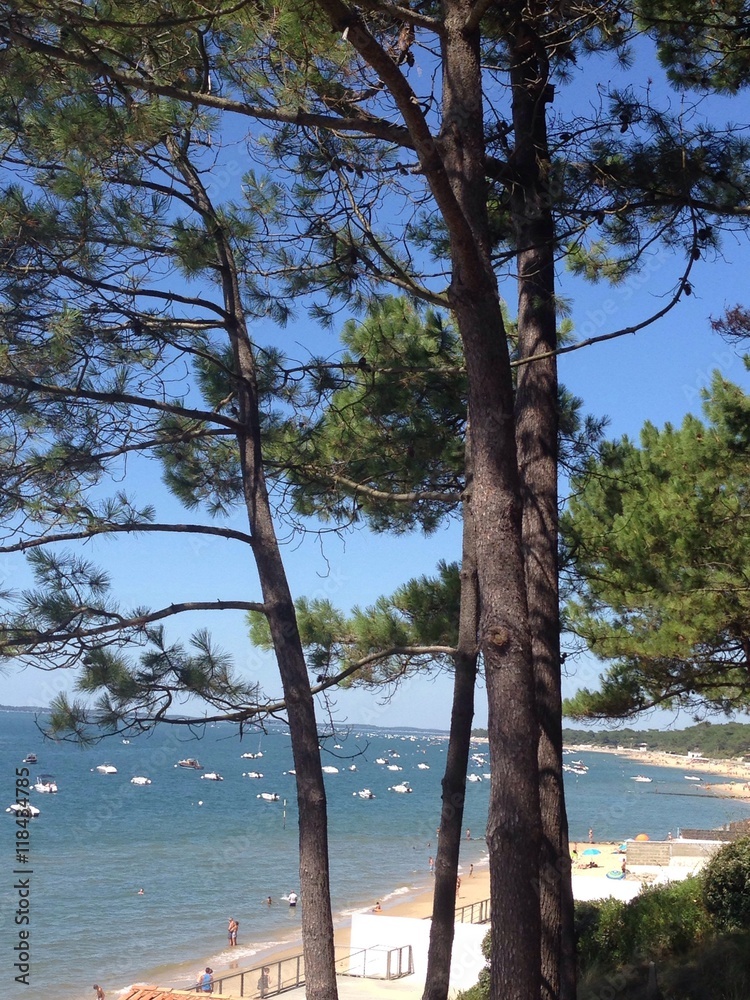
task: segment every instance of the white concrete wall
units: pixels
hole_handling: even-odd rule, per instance
[[[404,917],[390,917],[383,914],[360,913],[352,915],[351,932],[351,950],[379,948],[371,957],[368,952],[367,975],[372,975],[380,962],[383,971],[385,966],[384,952],[389,948],[411,945],[415,978],[425,981],[431,921]],[[486,963],[481,951],[481,944],[489,929],[489,925],[458,923],[455,928],[450,984],[451,991],[468,988],[476,983],[480,972]]]

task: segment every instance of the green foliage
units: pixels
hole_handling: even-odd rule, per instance
[[[750,60],[747,49],[748,27],[746,4],[741,0],[726,0],[720,4],[707,0],[693,0],[677,3],[672,0],[641,0],[638,6],[639,15],[657,40],[659,59],[666,68],[670,77],[678,86],[703,91],[710,89],[733,94],[750,83]]]
[[[363,609],[355,606],[347,616],[338,610],[326,599],[299,598],[295,604],[299,630],[308,663],[320,682],[333,674],[360,665],[356,672],[341,681],[342,685],[361,684],[378,684],[399,678],[409,671],[433,669],[437,666],[452,666],[452,652],[456,645],[460,597],[459,569],[457,565],[440,562],[437,576],[412,579],[389,596],[380,597],[373,605]],[[251,611],[248,618],[252,641],[263,649],[272,649],[272,638],[265,615]]]
[[[605,899],[597,903],[576,903],[576,927],[579,961],[582,971],[594,967],[615,969],[620,967],[687,953],[712,933],[712,923],[702,901],[700,880],[695,877],[666,885],[643,889],[639,895],[627,903],[614,899]]]
[[[721,848],[710,860],[702,872],[703,899],[707,909],[711,914],[720,928],[724,930],[750,930],[750,837],[740,839]]]
[[[747,403],[739,389],[716,375],[705,403],[706,424],[689,415],[678,430],[668,424],[661,432],[648,423],[642,430],[640,448],[626,438],[606,445],[573,484],[573,497],[561,524],[568,561],[575,565],[577,594],[566,606],[567,625],[600,659],[612,662],[597,693],[584,689],[564,709],[571,717],[626,717],[654,705],[704,706],[727,713],[750,705],[746,647],[750,616],[746,571],[750,557],[748,455]]]
[[[703,756],[713,759],[736,758],[750,754],[750,724],[734,722],[721,724],[713,724],[707,721],[684,729],[649,730],[635,730],[628,727],[607,731],[565,728],[563,732],[564,743],[568,745],[590,744],[594,747],[613,748],[619,747],[636,748],[645,743],[650,750],[685,755],[691,751],[700,751]]]
[[[288,469],[296,509],[303,514],[344,523],[365,518],[375,530],[407,531],[417,526],[430,533],[459,503],[463,487],[466,381],[457,333],[439,312],[421,310],[406,298],[389,297],[371,305],[363,322],[348,321],[343,328],[342,372],[334,382],[329,368],[311,372],[311,393],[327,393],[327,404],[319,419],[299,425],[295,419],[287,421],[283,433],[278,435],[270,453]]]

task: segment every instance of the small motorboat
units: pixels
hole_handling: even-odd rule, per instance
[[[323,773],[331,774],[335,774],[339,773],[339,769],[334,766],[329,765],[327,766],[323,766],[322,769]]]
[[[217,781],[224,781],[223,776],[216,772],[206,772],[201,775],[201,779]]]
[[[702,780],[700,776],[688,775],[684,775],[684,779],[690,781],[694,781],[699,782]]]
[[[374,793],[369,789],[365,788],[353,793],[353,796],[358,797],[362,799],[374,799],[375,797]]]
[[[632,776],[631,780],[642,783],[648,783],[652,782],[652,778],[642,775]]]
[[[376,760],[375,758],[375,763],[381,765],[386,764],[386,760],[383,758],[377,758]]]
[[[258,759],[263,757],[263,754],[260,750],[256,753],[245,753],[241,755],[242,758],[247,759]]]
[[[112,774],[117,773],[117,769],[114,765],[108,764],[101,764],[96,767],[95,770],[100,773],[105,774]]]
[[[353,772],[356,771],[357,771],[357,766],[353,764],[349,766],[348,770]]]
[[[36,783],[32,786],[35,791],[42,793],[54,793],[58,792],[58,786],[54,777],[54,776],[47,774],[42,774],[37,777]]]
[[[40,810],[36,807],[30,804],[26,805],[17,802],[11,804],[6,810],[6,812],[22,817],[36,817],[40,814]]]
[[[27,754],[27,756],[23,759],[23,763],[37,763],[38,758],[36,754],[32,752],[32,753]]]
[[[388,789],[398,793],[407,794],[413,791],[409,785],[405,782],[389,787]]]
[[[243,776],[254,779],[261,779],[264,777],[263,773],[255,771],[248,772],[243,772]]]
[[[180,760],[176,766],[191,769],[199,770],[203,770],[203,767],[196,758],[187,758],[186,759]]]
[[[404,769],[400,766],[395,764],[389,764],[391,765],[387,765],[387,769],[391,771],[400,771]]]
[[[266,801],[278,801],[279,797],[277,793],[262,792],[257,795],[256,798]]]
[[[131,783],[137,785],[149,785],[152,783],[150,779],[144,776],[135,776],[131,779]]]
[[[483,780],[481,776],[477,774],[472,773],[467,776],[467,780],[473,782],[480,782]]]
[[[422,762],[417,765],[418,769],[430,769],[430,766],[427,764]]]

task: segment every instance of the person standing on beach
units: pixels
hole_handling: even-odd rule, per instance
[[[589,844],[593,844],[594,840],[594,833],[593,828],[590,828],[588,834],[588,840]]]
[[[263,967],[257,984],[259,991],[259,997],[262,998],[266,997],[269,986],[269,975],[270,971],[269,967]]]
[[[289,906],[291,909],[296,908],[297,903],[298,899],[297,892],[291,891],[288,896]]]
[[[434,859],[431,855],[428,860],[429,870],[430,872],[434,872]]]

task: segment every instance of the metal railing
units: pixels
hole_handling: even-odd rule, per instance
[[[481,924],[490,922],[490,899],[486,899],[457,908],[455,912],[455,923],[463,923]]]
[[[414,970],[412,948],[411,944],[396,947],[376,946],[355,950],[337,948],[337,952],[345,951],[344,955],[336,958],[336,971],[338,975],[376,979],[392,980],[414,974]]]
[[[240,972],[213,976],[212,981],[213,993],[256,1000],[276,996],[287,991],[303,986],[305,982],[304,959],[302,953],[274,962],[270,961]],[[378,946],[354,951],[348,948],[336,948],[336,975],[391,980],[413,974],[414,968],[411,944],[392,948]],[[201,996],[200,984],[196,984],[185,988]]]
[[[222,975],[214,975],[212,981],[213,993],[225,994],[235,997],[264,998],[274,996],[303,985],[305,981],[303,955],[299,954],[275,962],[271,961],[239,972]],[[200,985],[188,987],[190,991],[201,994]]]

